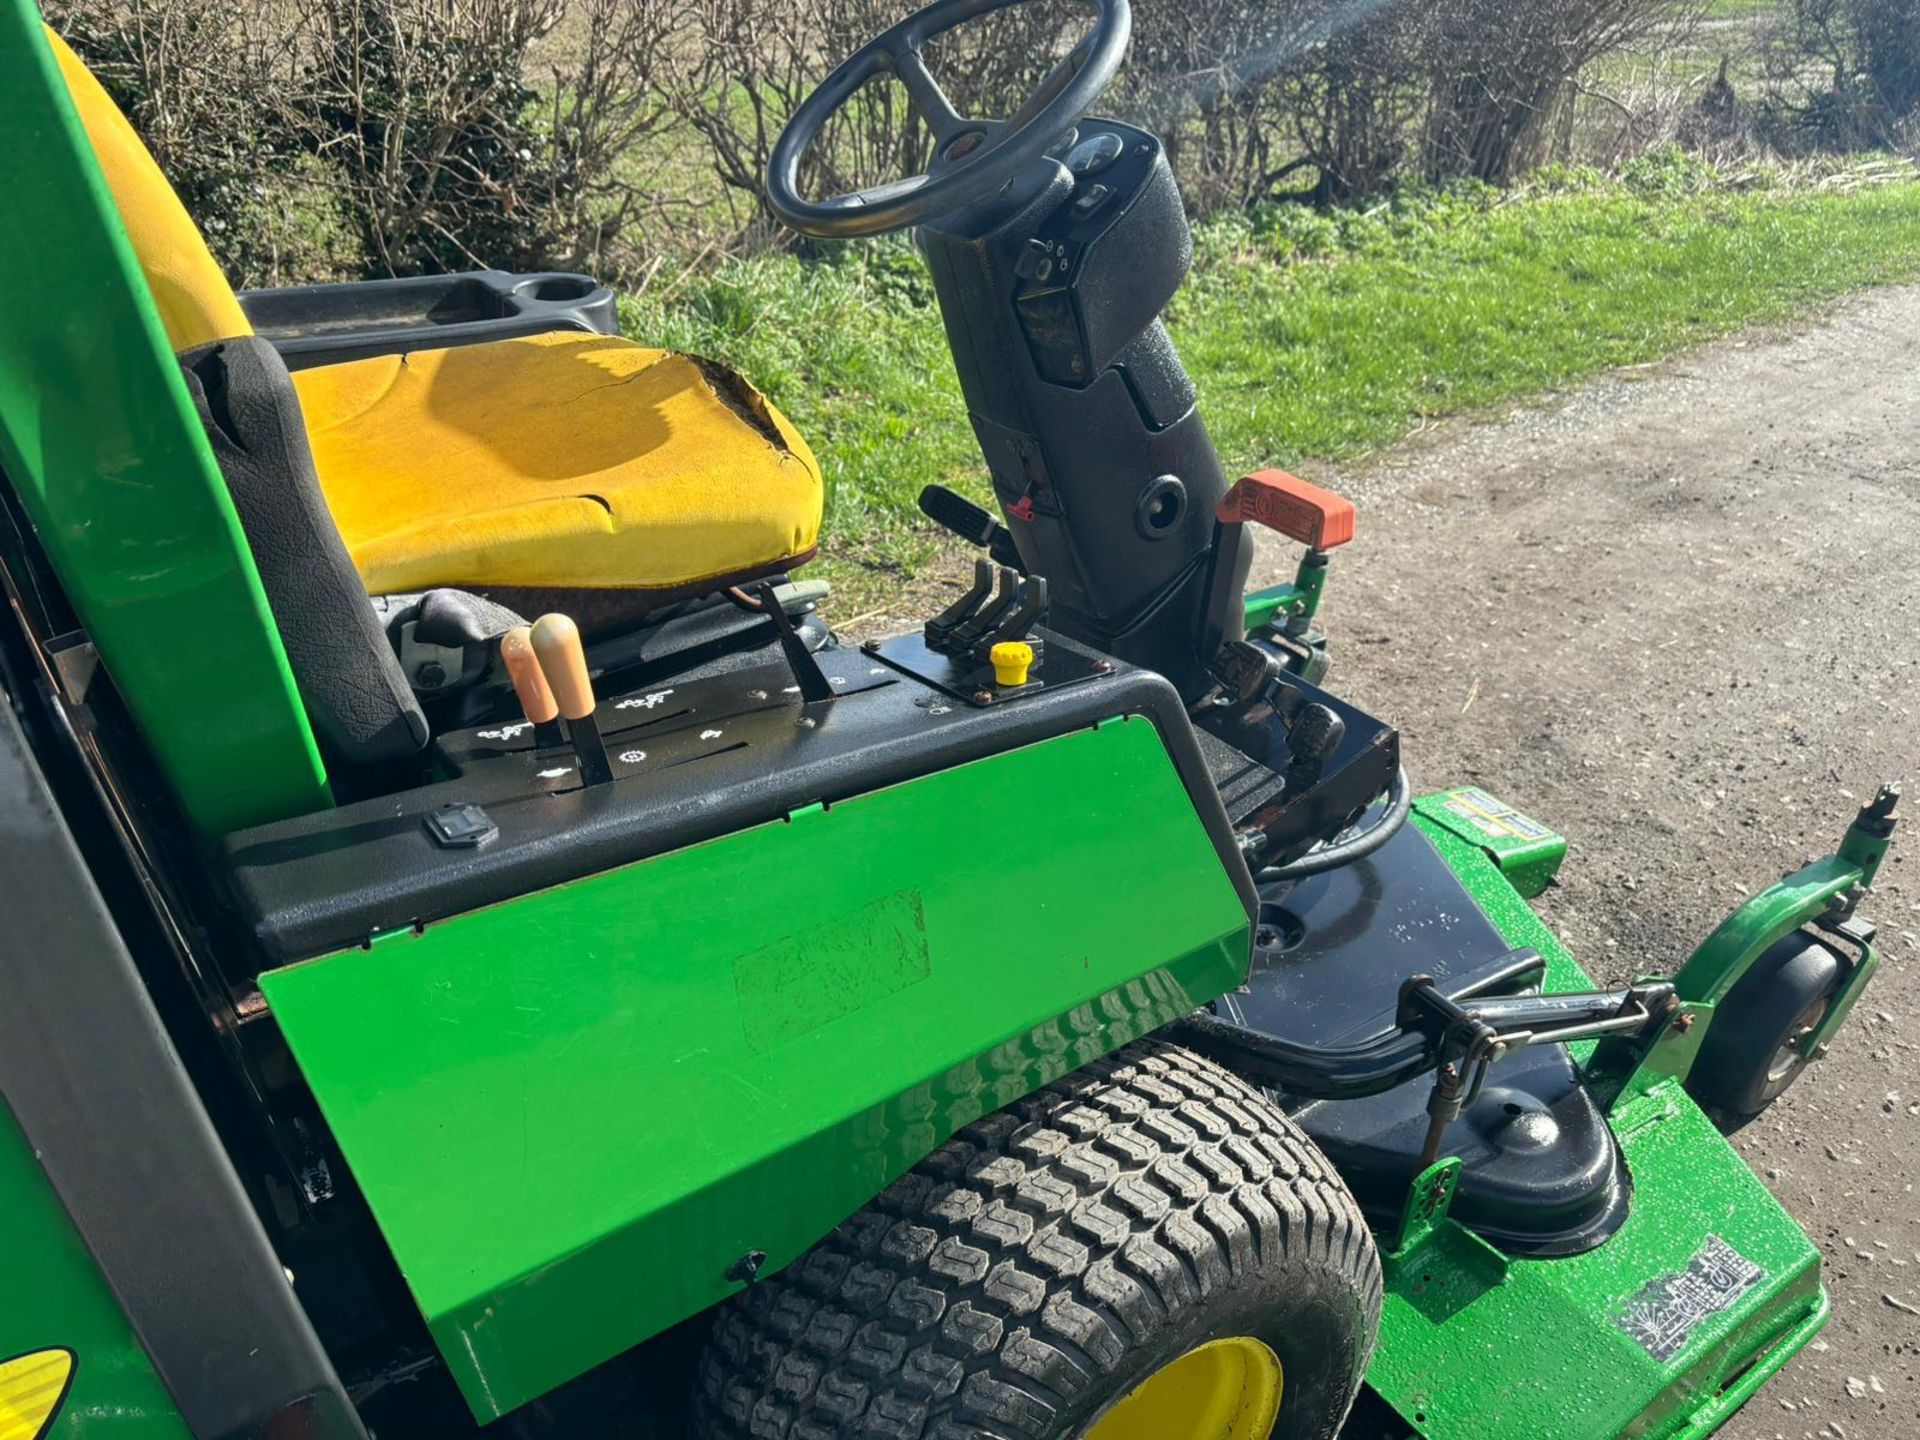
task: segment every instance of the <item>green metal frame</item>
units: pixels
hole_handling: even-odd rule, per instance
[[[0,188],[9,212],[0,232],[0,269],[9,277],[8,303],[0,313],[0,463],[86,632],[188,816],[208,835],[320,808],[330,802],[325,773],[244,537],[113,204],[59,75],[32,0],[0,0]]]
[[[1477,787],[1464,787],[1418,798],[1415,803],[1420,816],[1481,850],[1522,897],[1530,899],[1544,892],[1556,877],[1566,855],[1566,839]]]
[[[960,1127],[1242,982],[1247,916],[1151,724],[1136,719],[1043,743],[264,976],[262,986],[472,1411],[493,1418],[790,1261]],[[81,622],[189,817],[208,836],[328,805],[326,777],[250,554],[128,243],[28,0],[0,0],[0,185],[11,211],[0,245],[16,300],[0,320],[0,464]],[[1686,1016],[1622,1078],[1608,1117],[1635,1183],[1636,1204],[1619,1234],[1584,1256],[1532,1261],[1501,1254],[1447,1217],[1457,1161],[1424,1174],[1385,1259],[1389,1291],[1370,1382],[1426,1440],[1694,1440],[1708,1434],[1819,1329],[1827,1314],[1816,1249],[1694,1106],[1681,1087],[1718,1003],[1774,940],[1848,912],[1884,856],[1885,844],[1857,824],[1839,850],[1749,900],[1697,950],[1675,978]],[[0,1114],[0,1291],[0,1356],[62,1344],[81,1357],[71,1398],[52,1434],[181,1435],[178,1415],[11,1120]],[[1423,800],[1414,819],[1509,941],[1547,957],[1549,989],[1591,984],[1522,899],[1549,884],[1565,850],[1557,836],[1491,834],[1475,792]],[[1624,1322],[1715,1242],[1758,1274],[1658,1355]],[[1327,571],[1309,555],[1294,581],[1247,597],[1247,626],[1310,633]],[[1811,1050],[1819,1053],[1872,975],[1878,956],[1865,942]],[[1018,850],[976,850],[957,838],[1017,834]]]
[[[1136,717],[1022,748],[410,932],[264,975],[261,987],[474,1414],[493,1417],[736,1291],[759,1266],[783,1267],[959,1128],[1244,982],[1250,951],[1248,914],[1151,722]]]

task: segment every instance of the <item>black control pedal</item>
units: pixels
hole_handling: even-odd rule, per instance
[[[974,615],[994,589],[995,569],[990,560],[978,558],[975,562],[974,581],[968,591],[938,615],[929,619],[924,626],[924,637],[928,648],[938,652],[945,652],[954,633]]]

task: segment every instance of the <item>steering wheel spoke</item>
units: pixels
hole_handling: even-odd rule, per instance
[[[944,146],[952,137],[968,127],[969,122],[959,114],[929,70],[918,47],[910,44],[898,48],[891,57],[893,72],[906,90],[915,109],[931,130],[938,146]]]

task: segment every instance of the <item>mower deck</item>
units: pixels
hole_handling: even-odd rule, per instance
[[[1348,1440],[1540,1440],[1692,1440],[1709,1435],[1823,1326],[1829,1307],[1819,1276],[1819,1252],[1677,1082],[1665,1081],[1615,1110],[1609,1119],[1633,1181],[1633,1203],[1625,1223],[1604,1244],[1582,1255],[1548,1259],[1512,1259],[1445,1219],[1399,1251],[1384,1251],[1388,1292],[1368,1387],[1395,1413],[1398,1425],[1361,1414],[1348,1429]],[[1549,990],[1588,988],[1592,982],[1482,851],[1421,814],[1416,821],[1511,946],[1536,948],[1549,961]]]

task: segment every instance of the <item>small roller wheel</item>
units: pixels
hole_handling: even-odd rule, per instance
[[[1771,945],[1719,1003],[1686,1086],[1723,1131],[1731,1133],[1753,1120],[1801,1077],[1810,1062],[1804,1043],[1826,1016],[1846,975],[1845,963],[1827,944],[1797,931]]]
[[[1349,1192],[1326,1160],[1282,1112],[1232,1074],[1176,1046],[1140,1041],[964,1129],[782,1273],[754,1285],[723,1307],[698,1373],[693,1434],[700,1440],[838,1440],[891,1436],[917,1440],[1120,1440],[1331,1440],[1351,1406],[1375,1338],[1383,1288],[1375,1246]]]

